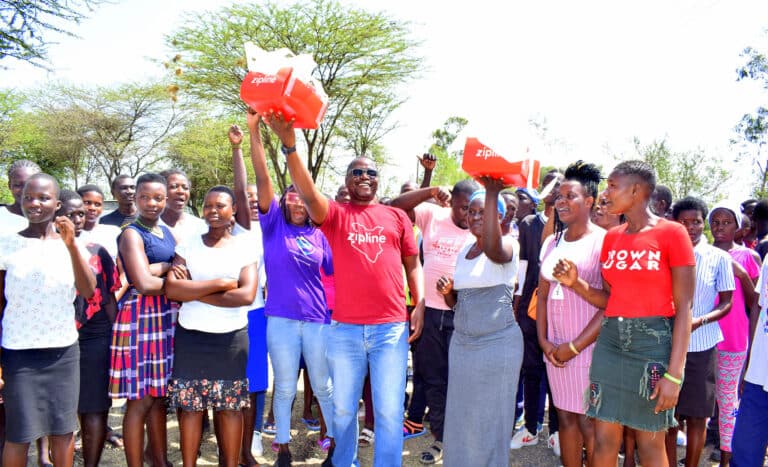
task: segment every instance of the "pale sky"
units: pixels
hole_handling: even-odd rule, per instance
[[[390,158],[399,170],[389,169],[399,177],[414,176],[414,156],[428,149],[431,133],[450,116],[461,116],[470,120],[470,132],[504,155],[514,156],[528,146],[544,165],[564,165],[579,158],[604,164],[608,169],[613,163],[607,153],[632,153],[631,140],[636,136],[645,142],[666,137],[674,151],[699,149],[732,160],[728,144],[733,128],[743,114],[768,103],[768,95],[755,83],[735,82],[735,70],[741,62],[739,54],[745,46],[768,47],[768,3],[764,0],[655,1],[635,2],[599,1],[487,1],[345,0],[348,4],[383,12],[413,23],[413,36],[424,41],[420,54],[425,57],[421,78],[407,85],[408,102],[392,116],[401,125],[383,141]],[[83,85],[104,85],[160,77],[165,70],[153,60],[168,58],[162,36],[178,27],[183,12],[213,9],[232,2],[213,0],[125,0],[100,7],[76,30],[81,39],[62,37],[49,49],[54,74],[6,59],[2,64],[11,68],[0,72],[0,86],[22,88],[45,85],[48,80]],[[526,122],[536,115],[548,121],[550,145],[537,141]],[[729,187],[736,197],[745,194],[743,182]]]

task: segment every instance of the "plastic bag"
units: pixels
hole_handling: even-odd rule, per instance
[[[296,55],[286,48],[266,52],[251,42],[245,44],[248,72],[242,82],[240,94],[241,99],[258,113],[265,114],[271,111],[280,112],[288,119],[294,119],[294,128],[316,129],[324,117],[328,104],[328,97],[324,91],[320,82],[311,77],[316,64],[310,54]]]

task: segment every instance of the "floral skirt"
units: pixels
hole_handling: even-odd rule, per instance
[[[200,411],[208,409],[221,410],[239,410],[249,406],[248,381],[246,375],[246,368],[248,357],[248,338],[247,327],[227,333],[209,333],[185,328],[177,324],[175,336],[174,363],[173,373],[168,385],[169,406],[188,411]]]

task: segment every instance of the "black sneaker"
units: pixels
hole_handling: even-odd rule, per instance
[[[274,465],[274,467],[292,467],[292,458],[290,452],[279,452],[278,455],[277,460]]]

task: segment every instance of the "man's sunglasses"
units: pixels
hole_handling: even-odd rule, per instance
[[[354,177],[360,178],[363,174],[365,174],[370,178],[376,178],[378,174],[377,170],[373,169],[361,169],[357,168],[356,169],[352,169],[349,173]]]

